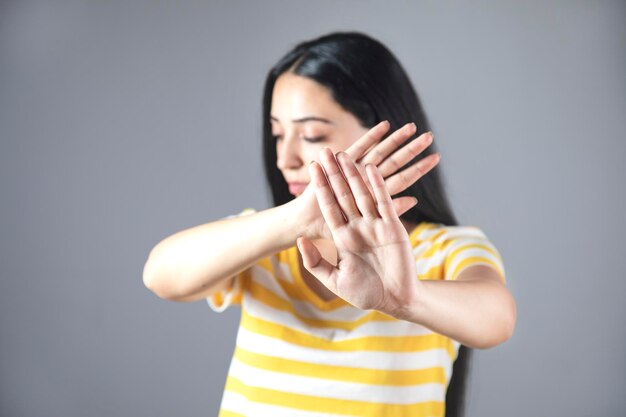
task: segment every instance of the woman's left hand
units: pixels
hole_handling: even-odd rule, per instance
[[[407,232],[394,209],[393,204],[382,177],[376,166],[368,164],[365,170],[374,195],[373,197],[357,168],[346,152],[338,152],[337,159],[329,149],[325,148],[320,154],[320,164],[314,161],[308,166],[321,212],[330,230],[337,252],[337,267],[326,261],[311,241],[303,237],[298,238],[297,242],[305,268],[331,291],[354,306],[363,309],[375,309],[394,316],[418,294],[420,283],[417,277],[414,257]]]

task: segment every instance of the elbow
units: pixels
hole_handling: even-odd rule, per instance
[[[494,314],[494,319],[490,322],[489,327],[485,332],[486,337],[485,337],[478,341],[470,347],[478,349],[489,349],[497,346],[507,341],[513,336],[516,324],[517,316],[517,309],[515,301],[511,294],[507,290],[507,296],[499,309]]]
[[[144,266],[142,277],[144,286],[160,298],[166,300],[175,300],[180,297],[179,292],[175,291],[174,280],[171,279],[171,274],[167,273],[165,268],[161,266],[158,266],[156,260],[149,256]]]
[[[507,297],[505,297],[505,301],[502,308],[502,319],[501,340],[499,344],[504,342],[510,339],[513,335],[515,329],[517,318],[517,308],[515,300],[511,293],[507,289]]]
[[[142,278],[144,286],[151,291],[161,299],[167,299],[169,295],[167,291],[167,287],[164,285],[163,280],[159,279],[149,259],[144,266]]]

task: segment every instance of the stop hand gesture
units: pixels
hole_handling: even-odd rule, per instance
[[[354,306],[363,309],[374,309],[393,315],[407,304],[413,295],[418,293],[420,283],[417,278],[414,257],[407,232],[399,219],[381,173],[373,164],[366,164],[365,171],[373,192],[373,196],[355,164],[347,153],[339,152],[336,159],[330,149],[326,148],[320,154],[320,163],[311,162],[309,169],[316,198],[337,250],[337,267],[326,261],[310,240],[305,237],[298,238],[297,242],[305,268],[331,291]]]
[[[427,148],[432,142],[432,132],[427,132],[408,142],[408,138],[415,134],[416,128],[415,124],[409,123],[395,131],[383,139],[390,127],[389,122],[383,121],[371,129],[344,151],[355,163],[364,180],[368,181],[367,186],[371,187],[364,170],[365,164],[372,164],[378,168],[385,181],[389,193],[393,196],[403,191],[432,169],[439,161],[439,154],[428,155],[416,163],[402,170],[400,169]],[[312,180],[301,195],[293,201],[295,210],[294,217],[298,219],[302,227],[299,234],[309,239],[316,239],[320,238],[331,239],[330,231],[319,209],[315,195],[315,187]],[[396,212],[401,215],[415,205],[414,197],[402,196],[392,199]]]

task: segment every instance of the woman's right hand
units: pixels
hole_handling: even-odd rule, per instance
[[[375,126],[355,142],[345,151],[355,163],[363,179],[373,195],[372,189],[365,171],[365,165],[370,164],[376,165],[384,179],[390,195],[395,195],[403,191],[418,180],[436,166],[440,158],[439,154],[431,154],[403,170],[400,169],[427,148],[432,142],[432,132],[426,132],[415,139],[402,146],[415,132],[416,128],[414,124],[410,123],[397,130],[383,140],[382,139],[389,129],[389,123],[385,121]],[[332,239],[330,231],[322,215],[317,202],[313,185],[310,182],[301,195],[292,201],[296,217],[301,225],[299,235],[311,239]],[[418,203],[413,197],[403,196],[392,200],[398,217]]]

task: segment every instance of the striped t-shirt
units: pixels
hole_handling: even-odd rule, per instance
[[[328,417],[333,416],[394,417],[445,416],[445,395],[460,343],[417,324],[393,318],[375,310],[361,310],[338,298],[328,301],[322,300],[304,281],[299,270],[297,248],[294,246],[259,261],[250,268],[237,275],[232,286],[206,299],[213,311],[221,312],[234,303],[241,306],[241,319],[234,352],[223,394],[219,417]],[[477,264],[486,264],[495,268],[505,281],[501,257],[495,248],[478,228],[421,223],[410,234],[419,280],[454,280],[465,267]],[[242,214],[254,212],[248,208]]]

